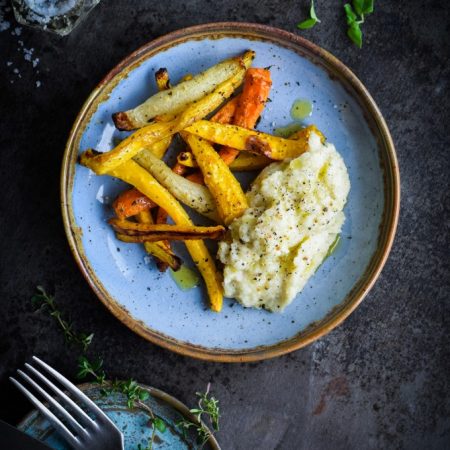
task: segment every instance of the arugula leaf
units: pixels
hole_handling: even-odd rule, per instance
[[[316,14],[314,6],[314,0],[311,0],[310,10],[309,13],[310,17],[307,19],[298,24],[297,23],[297,28],[302,29],[309,29],[313,27],[316,23],[320,23],[320,21]]]
[[[362,48],[362,31],[361,31],[359,23],[355,22],[351,23],[347,31],[347,34],[350,39],[359,47],[357,48]]]

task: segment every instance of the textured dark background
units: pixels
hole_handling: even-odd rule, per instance
[[[375,99],[384,114],[396,144],[402,179],[401,217],[394,248],[379,281],[358,310],[338,329],[306,348],[289,355],[261,363],[228,365],[202,362],[176,355],[150,344],[134,334],[108,313],[91,291],[75,265],[66,242],[59,209],[59,172],[65,141],[74,118],[87,95],[105,73],[129,53],[151,39],[185,26],[221,20],[252,21],[272,25],[296,32],[295,24],[306,15],[308,1],[162,1],[103,1],[77,30],[63,38],[17,26],[2,0],[0,6],[11,26],[0,32],[0,168],[3,199],[0,203],[1,250],[0,281],[0,417],[15,424],[31,407],[13,388],[6,378],[33,354],[39,355],[72,378],[76,366],[74,350],[68,348],[50,316],[34,312],[29,300],[36,284],[42,284],[55,293],[61,309],[72,318],[79,329],[96,332],[91,354],[102,354],[110,376],[132,377],[171,393],[190,405],[194,403],[194,392],[203,389],[210,380],[223,410],[222,429],[218,437],[224,449],[450,449],[449,352],[450,282],[449,259],[450,206],[449,183],[449,7],[446,1],[380,1],[364,26],[364,49],[358,50],[347,40],[341,1],[316,1],[316,10],[323,23],[303,35],[336,55],[360,77]]]

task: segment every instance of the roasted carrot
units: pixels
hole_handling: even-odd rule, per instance
[[[212,116],[211,121],[218,122],[218,123],[227,124],[232,123],[233,118],[235,114],[238,103],[240,99],[240,95],[235,97],[225,104],[216,114]]]
[[[185,178],[195,183],[204,185],[204,178],[202,172],[199,170],[198,170],[187,176]]]
[[[136,240],[128,239],[127,242],[159,242],[166,239],[173,240],[220,239],[225,232],[225,228],[220,225],[207,227],[209,226],[182,225],[176,224],[172,225],[162,224],[138,223],[114,218],[108,221],[109,223],[119,235],[123,235],[136,238],[141,237],[141,240],[137,239]]]
[[[236,107],[233,119],[233,124],[244,128],[253,129],[255,126],[263,110],[269,94],[272,83],[269,70],[257,68],[249,68],[246,73],[243,90]],[[238,155],[240,151],[227,146],[219,150],[219,154],[226,164],[230,165]]]
[[[158,242],[144,242],[144,246],[147,252],[153,256],[155,260],[157,267],[160,272],[165,272],[169,266],[174,271],[179,270],[182,264],[182,260],[177,256],[173,253],[169,246],[164,243],[169,241],[160,241]],[[149,211],[144,211],[139,213],[136,217],[137,223],[149,224],[153,224],[153,220],[151,215]]]
[[[240,95],[231,100],[212,117],[210,121],[224,124],[232,124],[251,129],[255,127],[267,100],[272,83],[269,70],[257,68],[249,68],[246,73],[245,77],[243,90]],[[225,146],[219,150],[219,155],[228,166],[233,162],[239,153],[239,150]],[[196,171],[187,177],[191,181],[204,185],[203,177],[200,171]]]
[[[173,167],[172,170],[175,173],[181,176],[185,175],[188,169],[187,167],[177,162]]]
[[[114,210],[117,217],[121,219],[125,219],[129,217],[134,216],[143,211],[147,211],[152,208],[156,206],[156,204],[150,200],[150,199],[135,188],[132,188],[119,195],[112,205]]]

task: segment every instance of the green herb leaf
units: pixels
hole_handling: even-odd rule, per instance
[[[360,16],[364,14],[363,9],[364,11],[364,0],[352,0],[353,7],[355,12]]]
[[[354,23],[351,23],[347,31],[347,34],[352,41],[360,48],[362,48],[362,33],[360,27],[360,25],[356,22],[352,22]]]
[[[351,4],[348,3],[344,5],[344,7],[346,15],[347,24],[350,25],[357,20],[357,17],[351,5]]]
[[[183,419],[176,424],[183,432],[183,434],[192,427],[194,428],[197,433],[198,443],[202,446],[209,440],[211,433],[207,428],[202,425],[201,421],[204,420],[204,416],[208,419],[214,431],[219,431],[219,420],[220,416],[218,402],[214,397],[209,395],[210,384],[208,384],[206,392],[202,393],[197,392],[196,394],[199,398],[198,403],[198,407],[190,409],[190,412],[197,418],[198,424],[185,419]]]
[[[106,375],[103,369],[103,361],[100,359],[95,360],[97,361],[91,362],[89,361],[86,356],[80,356],[78,364],[78,370],[77,377],[80,379],[86,378],[89,374],[93,377],[95,382],[101,384],[105,383]]]
[[[306,19],[306,20],[302,22],[297,25],[297,28],[304,30],[307,29],[311,29],[317,22],[317,20],[315,19],[309,18],[311,19]]]
[[[32,302],[38,310],[47,310],[50,316],[53,317],[63,331],[66,341],[72,344],[80,345],[84,353],[93,341],[94,334],[78,333],[74,331],[72,323],[64,319],[60,310],[58,309],[53,296],[49,295],[42,286],[37,286],[36,289],[37,290],[36,294],[32,296],[31,300]]]
[[[156,417],[153,419],[153,423],[157,430],[163,433],[166,431],[166,423],[161,418],[157,417]]]
[[[166,429],[166,424],[162,419],[155,417],[151,408],[145,402],[149,397],[149,392],[141,388],[135,380],[122,381],[114,380],[109,388],[102,387],[100,391],[102,396],[106,396],[116,392],[125,395],[128,408],[138,408],[146,412],[149,416],[149,422],[152,426],[152,433],[147,445],[145,447],[139,444],[137,449],[144,450],[152,450],[156,431],[159,430],[162,434]],[[67,342],[76,344],[82,348],[85,353],[94,338],[94,333],[76,333],[71,323],[64,319],[55,302],[53,296],[48,295],[42,286],[37,286],[35,295],[30,299],[38,310],[46,309],[62,329]],[[103,362],[99,357],[95,360],[91,361],[84,355],[79,357],[77,377],[81,379],[91,376],[100,385],[105,386],[106,374],[103,368]],[[183,429],[189,429],[190,425]]]
[[[374,0],[363,0],[363,13],[367,15],[373,13],[374,9]]]
[[[310,17],[307,19],[298,24],[297,23],[297,28],[302,29],[309,29],[313,27],[316,23],[320,22],[316,14],[314,6],[314,0],[311,0],[311,3],[309,13]]]
[[[310,13],[310,17],[318,22],[320,22],[320,21],[317,16],[315,12],[314,4],[314,0],[311,0]]]

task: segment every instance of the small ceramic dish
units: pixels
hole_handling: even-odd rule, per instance
[[[152,431],[148,422],[148,414],[139,409],[131,409],[127,408],[125,395],[116,393],[104,395],[99,385],[87,383],[77,386],[88,396],[105,412],[122,432],[124,436],[125,450],[137,450],[139,443],[142,448],[147,448]],[[185,433],[175,424],[183,418],[195,422],[195,418],[184,404],[173,397],[155,388],[140,384],[139,386],[151,394],[144,404],[150,407],[155,415],[163,421],[166,427],[164,432],[157,431],[154,440],[153,449],[190,450],[202,448],[197,441],[197,435],[193,432]],[[51,425],[37,410],[33,410],[18,424],[18,428],[33,437],[45,443],[52,448],[59,450],[66,450],[70,448],[58,435]],[[206,450],[221,450],[214,436],[210,436],[208,443],[202,449]]]
[[[305,346],[340,324],[359,304],[373,285],[386,261],[394,238],[399,212],[400,182],[394,146],[384,119],[368,92],[352,72],[329,53],[294,34],[262,25],[238,23],[219,23],[198,26],[174,32],[143,46],[117,65],[101,82],[84,104],[70,134],[63,161],[61,182],[63,219],[70,247],[83,274],[102,302],[124,323],[149,341],[183,354],[212,361],[250,361],[273,357]],[[91,147],[103,152],[109,150],[125,134],[115,130],[110,114],[136,106],[156,90],[153,79],[154,72],[161,67],[167,68],[174,83],[187,73],[196,73],[228,57],[239,54],[250,48],[256,51],[255,67],[271,67],[273,87],[258,129],[269,132],[292,123],[289,113],[294,100],[302,98],[312,102],[313,112],[304,124],[314,123],[336,147],[345,160],[351,180],[351,189],[345,210],[346,220],[338,248],[322,265],[289,307],[280,315],[261,310],[245,309],[232,299],[225,300],[223,310],[219,315],[207,309],[207,296],[202,286],[181,292],[168,273],[160,274],[146,256],[142,246],[120,243],[106,221],[112,214],[109,203],[124,187],[122,182],[107,176],[98,176],[76,163],[79,152]],[[189,263],[189,256],[184,252],[181,256]]]

